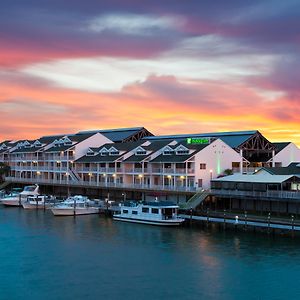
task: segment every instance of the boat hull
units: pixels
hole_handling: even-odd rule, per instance
[[[178,219],[160,220],[156,220],[131,218],[124,217],[116,215],[114,215],[113,218],[114,220],[119,221],[127,222],[144,224],[162,226],[177,226],[181,225],[184,221],[184,219]]]
[[[18,207],[22,206],[23,201],[22,200],[21,203],[19,199],[13,200],[3,200],[2,198],[1,202],[3,205],[8,206]]]
[[[22,204],[23,208],[26,209],[39,209],[50,208],[51,206],[51,204],[47,203],[46,204],[42,203],[35,204],[27,203],[26,202]]]
[[[51,208],[53,215],[58,216],[67,216],[82,215],[95,214],[99,213],[99,209],[97,208],[93,208],[89,207],[91,208],[76,208],[74,212],[74,208]]]

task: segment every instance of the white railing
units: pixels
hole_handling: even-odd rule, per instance
[[[256,198],[269,198],[288,199],[300,199],[300,191],[261,191],[263,192],[255,191],[244,191],[236,190],[212,189],[212,194],[216,195],[225,196],[244,196]]]
[[[50,179],[28,178],[24,178],[6,177],[6,181],[30,183],[39,183],[54,184],[72,185],[76,186],[81,185],[79,186],[96,187],[115,188],[130,189],[149,190],[158,191],[191,192],[196,192],[197,189],[194,187],[184,187],[155,185],[141,184],[136,184],[114,183],[109,183],[90,181],[85,181],[81,180],[76,182],[70,179],[60,179],[62,180]]]

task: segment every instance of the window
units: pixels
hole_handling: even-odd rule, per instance
[[[170,155],[174,154],[174,150],[165,150],[163,153],[163,155]]]
[[[137,150],[139,151],[136,151],[136,155],[146,155],[146,151],[141,150]]]
[[[204,170],[205,168],[206,170],[206,164],[204,163],[200,163],[200,169]]]
[[[133,210],[132,213],[133,215],[137,215],[138,213],[138,211]]]
[[[128,210],[123,210],[124,215],[125,214],[128,214]]]
[[[111,151],[110,150],[109,155],[119,155],[119,151]]]
[[[232,168],[239,168],[240,166],[240,162],[232,162]]]
[[[158,214],[159,213],[159,209],[155,208],[152,208],[151,210],[153,214]]]
[[[145,207],[143,207],[142,210],[143,213],[149,213],[149,208]]]
[[[178,150],[177,153],[177,155],[184,155],[189,154],[189,150]]]
[[[282,167],[282,162],[275,162],[275,167]]]

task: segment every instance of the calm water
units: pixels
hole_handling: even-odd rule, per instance
[[[0,208],[0,299],[157,299],[300,299],[300,240],[258,233],[250,233],[229,231],[207,230],[199,228],[165,228],[117,222],[102,216],[82,216],[75,219],[68,217],[55,218],[48,212],[26,211],[16,208]]]

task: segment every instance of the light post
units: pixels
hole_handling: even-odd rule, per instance
[[[211,168],[209,172],[210,172],[210,180],[212,180],[213,172],[213,170]]]
[[[171,185],[172,176],[170,175],[167,176],[168,180],[168,185],[170,189]]]
[[[125,192],[123,193],[122,194],[124,203],[126,200],[126,192]]]
[[[37,182],[41,181],[40,180],[40,178],[41,172],[39,171],[36,172],[37,176]]]
[[[143,175],[141,174],[138,175],[140,185],[143,185]]]

